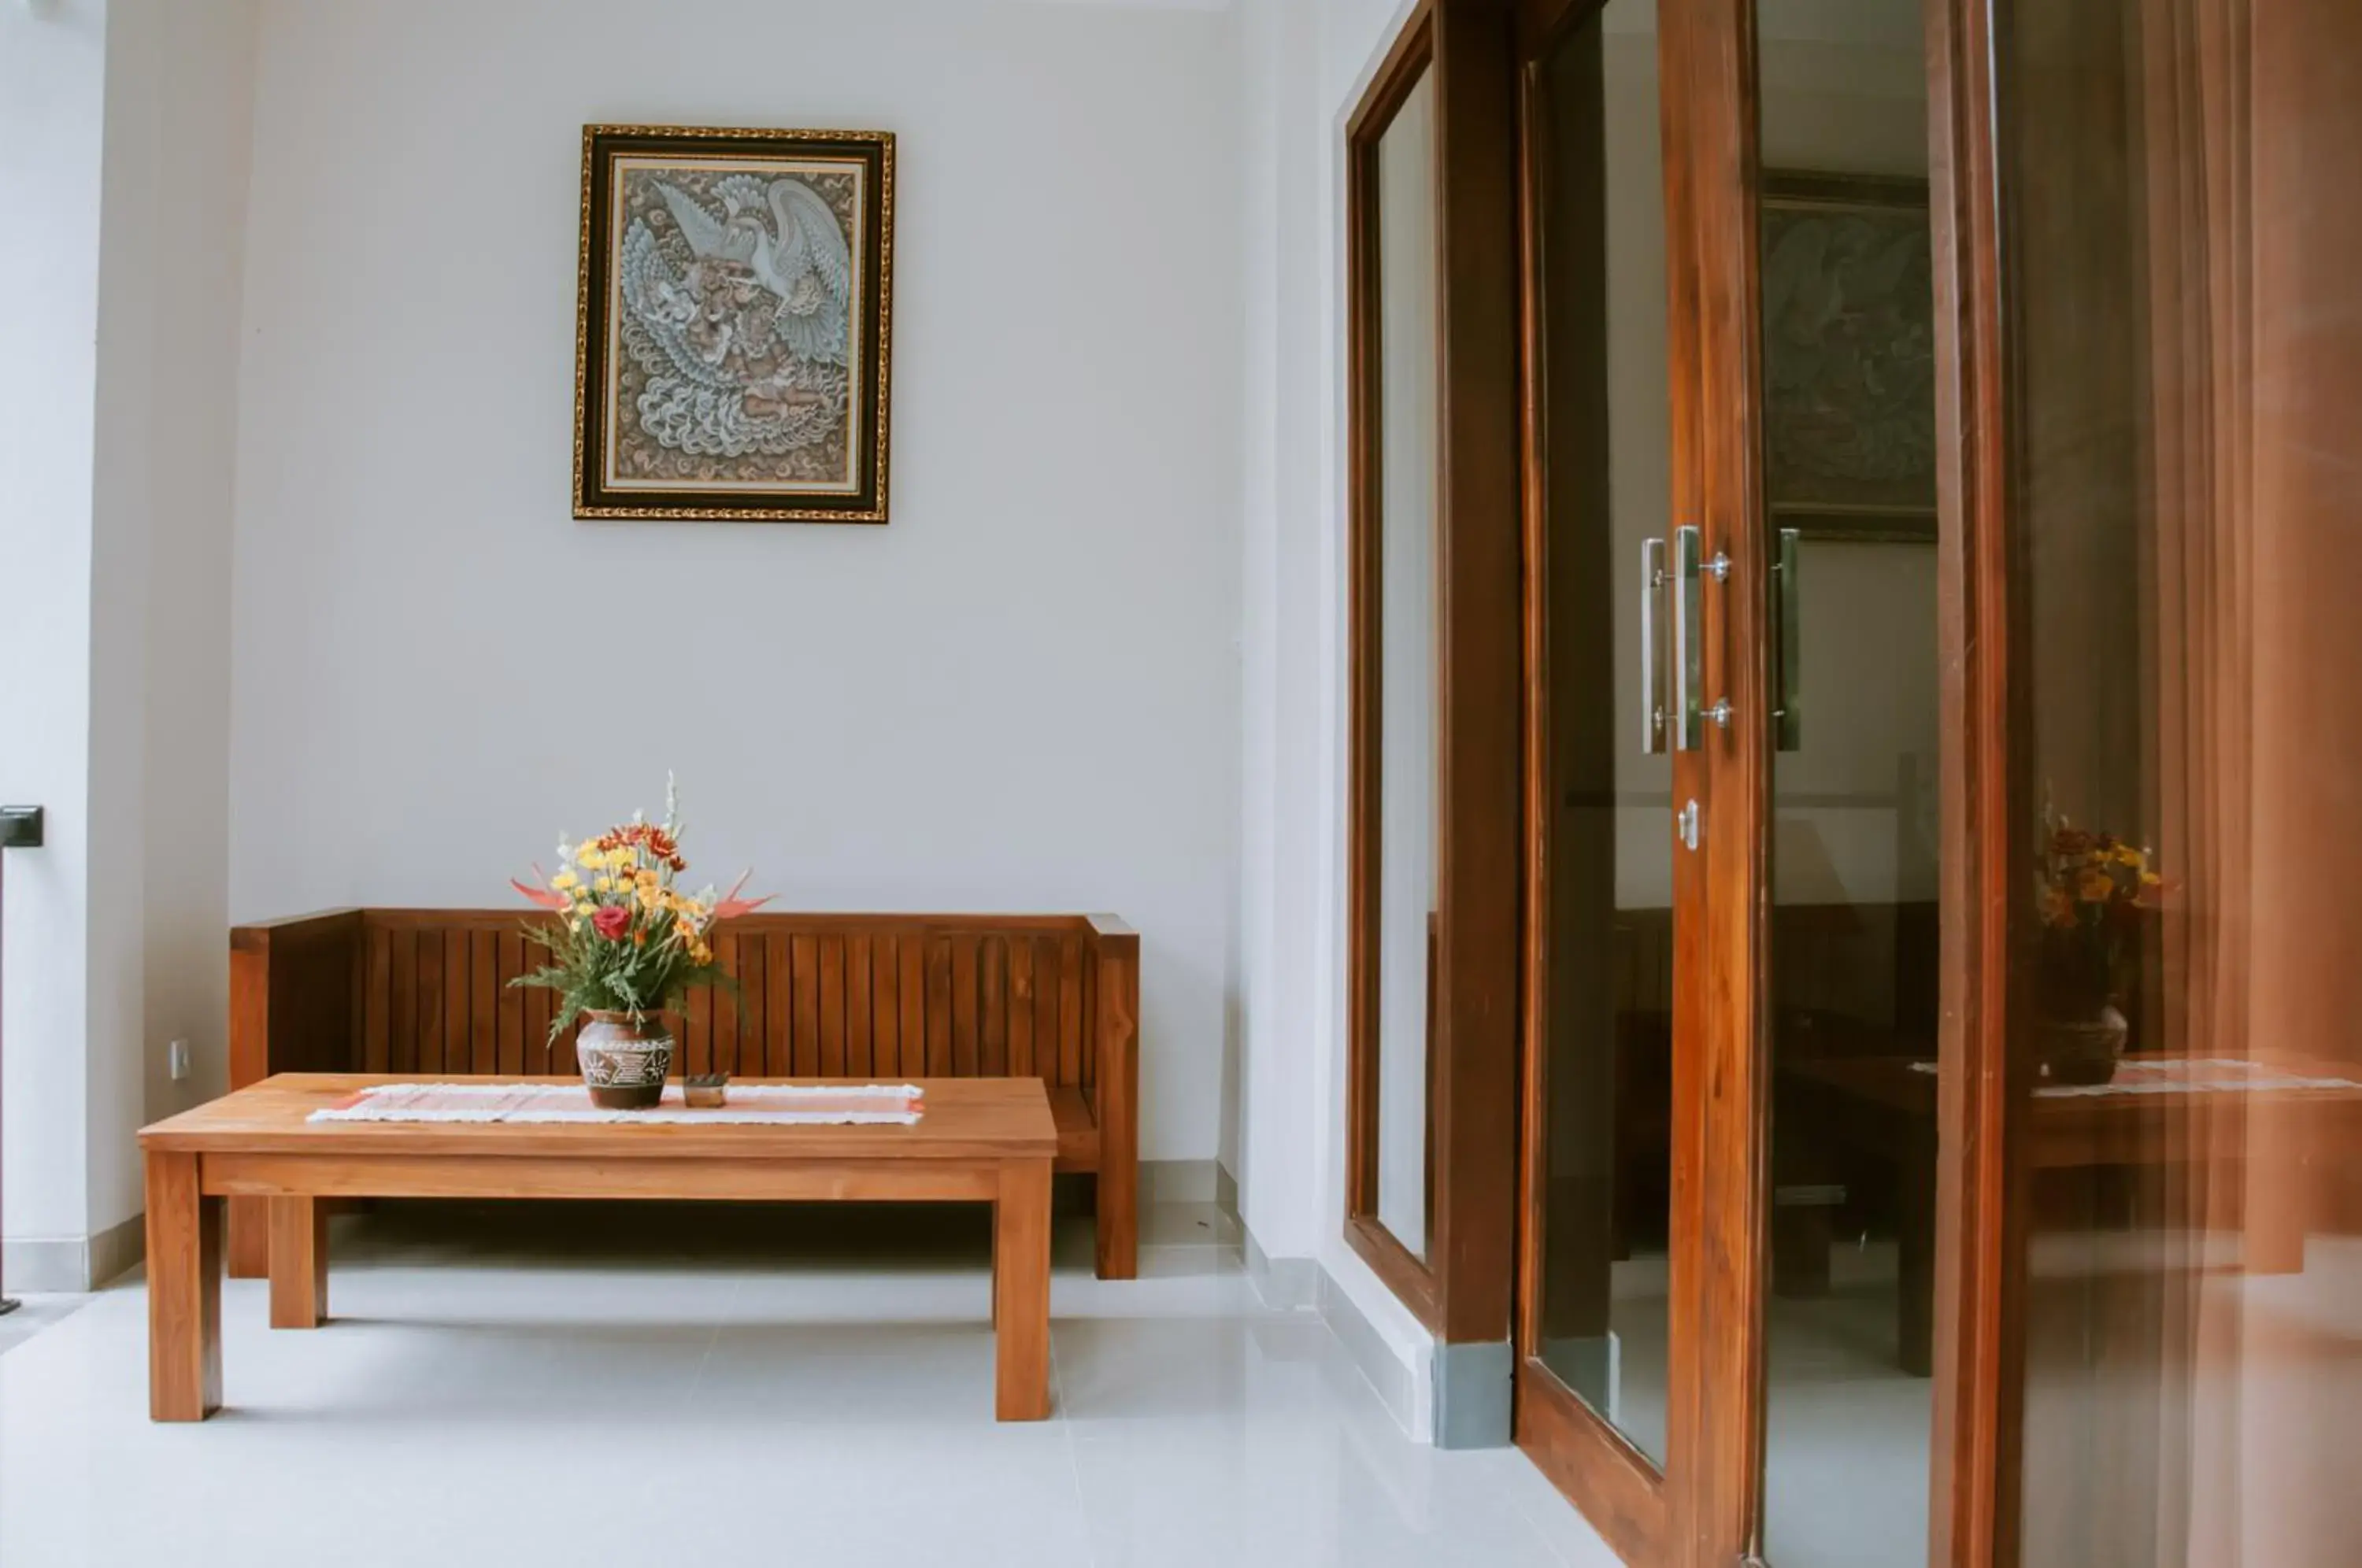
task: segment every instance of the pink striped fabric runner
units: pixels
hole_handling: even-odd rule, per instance
[[[724,1107],[691,1109],[685,1104],[679,1084],[667,1084],[660,1105],[645,1110],[609,1110],[593,1106],[583,1086],[473,1082],[374,1085],[310,1115],[313,1121],[585,1123],[646,1121],[676,1123],[820,1124],[916,1124],[923,1113],[923,1091],[912,1085],[822,1086],[731,1085]]]

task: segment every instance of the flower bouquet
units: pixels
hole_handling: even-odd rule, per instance
[[[745,876],[725,894],[681,892],[677,880],[688,866],[680,852],[676,796],[668,784],[666,821],[659,826],[639,815],[577,846],[562,840],[557,847],[560,867],[553,876],[535,866],[534,884],[512,879],[516,891],[557,918],[527,926],[528,936],[545,951],[548,962],[512,984],[556,990],[559,998],[549,1037],[554,1042],[579,1019],[583,1021],[576,1055],[593,1103],[604,1109],[646,1109],[658,1103],[675,1049],[661,1016],[694,987],[733,983],[715,962],[711,939],[713,922],[751,911],[769,900],[741,898]]]
[[[2036,987],[2041,1022],[2041,1056],[2053,1080],[2093,1085],[2112,1079],[2130,1030],[2119,1006],[2137,956],[2143,910],[2157,908],[2165,885],[2143,850],[2113,836],[2075,827],[2061,816],[2048,818],[2038,894],[2042,926]]]

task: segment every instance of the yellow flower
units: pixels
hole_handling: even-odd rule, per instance
[[[653,889],[659,886],[661,880],[654,870],[644,868],[637,872],[634,879],[636,885],[644,891]]]
[[[2144,868],[2146,865],[2146,858],[2142,850],[2126,845],[2118,847],[2113,854],[2116,864],[2136,870]]]
[[[579,864],[585,868],[596,868],[603,862],[603,854],[593,845],[585,845],[579,851],[576,857]]]
[[[620,846],[607,854],[607,865],[612,868],[621,868],[633,866],[636,860],[636,852],[629,846]]]
[[[573,871],[562,871],[553,878],[550,884],[553,889],[559,891],[569,891],[579,887],[580,879]]]
[[[690,956],[693,962],[699,965],[704,965],[712,962],[712,955],[711,947],[701,941],[690,948]]]
[[[2088,902],[2104,901],[2114,893],[2114,882],[2105,872],[2086,869],[2078,879],[2077,896]]]
[[[605,894],[613,890],[614,884],[613,878],[604,875],[596,878],[592,884],[593,891],[600,894]]]
[[[586,918],[595,912],[596,904],[588,899],[582,899],[576,903],[574,911],[577,916]]]

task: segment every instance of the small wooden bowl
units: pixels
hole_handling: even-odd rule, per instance
[[[728,1074],[711,1074],[688,1077],[684,1081],[684,1099],[687,1106],[699,1109],[718,1108],[726,1104]]]

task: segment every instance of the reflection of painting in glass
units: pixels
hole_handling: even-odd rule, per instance
[[[1831,528],[1932,533],[1936,496],[1932,271],[1925,183],[1916,180],[1849,175],[1766,173],[1761,205],[1762,244],[1761,292],[1767,495],[1775,514],[1824,514]]]

